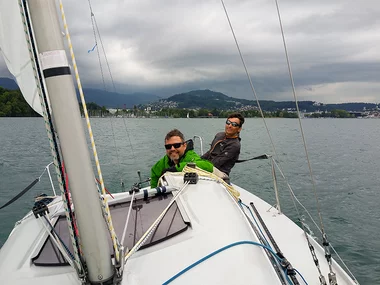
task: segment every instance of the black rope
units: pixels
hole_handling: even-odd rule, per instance
[[[234,163],[239,163],[248,161],[252,160],[263,159],[269,159],[270,157],[269,155],[265,154],[251,158],[242,160],[238,160]]]
[[[36,179],[23,190],[13,198],[5,204],[4,205],[0,207],[0,210],[6,207],[11,204],[17,200],[27,192],[38,182],[39,182],[39,178]]]

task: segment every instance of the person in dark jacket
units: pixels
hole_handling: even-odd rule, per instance
[[[210,150],[205,153],[201,158],[206,159],[213,163],[214,167],[228,175],[235,164],[239,157],[241,145],[240,142],[241,138],[239,136],[243,124],[245,120],[243,116],[239,113],[233,113],[228,116],[225,126],[225,131],[216,134],[211,144]]]
[[[185,167],[187,163],[192,162],[196,164],[200,168],[209,172],[213,172],[213,167],[212,163],[207,160],[201,159],[199,155],[193,150],[193,145],[192,140],[186,142],[184,136],[178,129],[173,129],[166,135],[165,139],[165,143],[166,155],[157,162],[151,169],[151,179],[150,184],[152,188],[158,186],[158,181],[162,174],[167,171],[176,172],[180,172]]]

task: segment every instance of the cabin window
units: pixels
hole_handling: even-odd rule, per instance
[[[124,247],[131,249],[166,207],[173,196],[170,192],[164,196],[160,196],[151,198],[147,201],[142,200],[137,200],[132,203],[132,209],[124,242]],[[184,220],[176,203],[173,203],[159,225],[146,242],[140,249],[140,250],[158,243],[170,238],[186,230],[188,225]],[[32,260],[35,265],[40,266],[47,266],[68,265],[49,236],[38,254]],[[120,204],[110,205],[110,209],[114,226],[117,236],[121,239],[124,227],[130,206],[130,202],[126,202]],[[65,216],[61,216],[57,221],[54,227],[61,239],[71,252],[73,252],[67,224]],[[109,236],[108,241],[108,245],[113,253],[111,240]]]

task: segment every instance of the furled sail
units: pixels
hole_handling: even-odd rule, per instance
[[[27,103],[38,113],[42,115],[42,110],[35,78],[29,53],[20,11],[19,5],[17,0],[8,1],[4,0],[0,0],[0,51],[6,63],[8,69],[15,79]]]

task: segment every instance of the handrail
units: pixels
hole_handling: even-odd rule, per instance
[[[204,154],[203,149],[203,141],[201,136],[194,135],[193,139],[195,140],[197,137],[200,141],[200,145],[201,155],[203,155]]]

